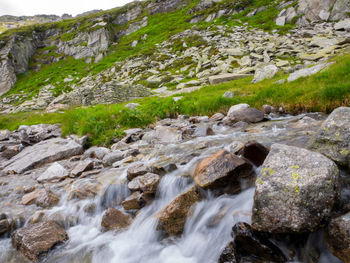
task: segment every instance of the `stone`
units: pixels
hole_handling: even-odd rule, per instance
[[[197,166],[193,175],[194,180],[196,184],[202,188],[207,189],[214,189],[228,186],[237,184],[240,178],[249,176],[251,172],[252,166],[248,162],[229,152],[224,150],[221,150],[215,154],[201,161]]]
[[[137,210],[142,208],[146,203],[142,193],[140,192],[134,192],[134,193],[125,199],[122,203],[123,208],[126,210]]]
[[[262,106],[262,110],[265,114],[269,114],[276,111],[276,110],[273,106],[267,105],[266,104]]]
[[[240,152],[241,157],[242,156],[251,162],[256,166],[258,166],[262,165],[267,156],[270,150],[263,145],[255,141],[250,141],[246,143],[243,148]]]
[[[331,220],[326,230],[325,238],[328,247],[333,254],[346,263],[350,263],[350,234],[349,236],[350,230],[350,213],[336,217]]]
[[[102,228],[106,231],[111,230],[119,230],[117,231],[125,230],[131,223],[132,222],[130,217],[126,215],[119,210],[114,208],[108,208],[108,209],[103,216],[101,224]]]
[[[124,157],[124,153],[122,151],[116,150],[117,151],[113,151],[109,153],[108,153],[104,156],[102,161],[105,166],[110,166],[114,163],[123,159]]]
[[[152,171],[151,170],[148,166],[144,165],[146,164],[139,163],[134,165],[133,165],[128,168],[127,171],[127,177],[130,181],[137,177],[145,174]]]
[[[0,236],[7,233],[10,230],[11,226],[8,220],[5,218],[6,219],[1,219],[0,222]]]
[[[337,30],[349,30],[350,28],[350,18],[348,19],[347,19],[340,21],[334,25],[334,29]]]
[[[48,221],[26,226],[13,232],[11,236],[12,242],[13,247],[17,250],[21,252],[26,258],[32,261],[36,261],[57,245],[61,244],[68,240],[68,235],[64,229],[54,221]]]
[[[288,82],[294,81],[302,77],[305,77],[313,75],[317,73],[328,66],[330,64],[326,64],[322,63],[324,64],[319,64],[315,66],[308,68],[301,69],[296,71],[293,73],[291,73],[287,79]]]
[[[282,17],[278,17],[275,22],[276,22],[276,25],[279,26],[284,26],[286,22],[286,16],[280,16]]]
[[[152,131],[147,133],[143,136],[143,140],[156,143],[173,143],[178,142],[182,140],[182,137],[181,132],[178,131],[173,128],[165,126],[158,126]]]
[[[68,172],[62,165],[57,162],[55,162],[43,173],[37,178],[37,181],[41,183],[47,181],[58,181],[68,177],[69,173]]]
[[[254,108],[252,108],[247,104],[238,104],[233,106],[228,110],[227,117],[226,117],[228,122],[231,123],[236,123],[241,121],[243,122],[250,123],[254,123],[262,121],[264,118],[264,113]]]
[[[29,205],[34,203],[38,206],[45,208],[51,207],[56,205],[59,201],[59,197],[52,192],[51,190],[43,189],[38,189],[23,196],[22,199],[21,204],[25,205]]]
[[[81,200],[89,198],[94,198],[101,191],[102,187],[101,183],[93,179],[77,179],[71,186],[69,196],[68,195],[68,200],[75,199],[79,199]]]
[[[226,91],[223,95],[222,97],[225,98],[232,99],[234,97],[234,93],[229,91]]]
[[[72,140],[59,138],[55,138],[40,142],[32,146],[27,147],[22,151],[8,161],[4,163],[3,167],[4,167],[3,171],[6,173],[22,173],[43,164],[55,161],[73,156],[82,153],[83,147],[79,144]]]
[[[72,177],[76,177],[81,175],[84,172],[89,171],[93,169],[94,165],[93,161],[86,159],[87,160],[79,161],[78,163],[73,169],[70,174]]]
[[[225,73],[227,74],[223,74],[209,77],[209,82],[211,85],[221,83],[230,81],[245,78],[251,76],[251,74],[241,74],[229,73]]]
[[[287,260],[282,251],[275,245],[266,238],[264,238],[258,233],[256,233],[252,230],[250,225],[244,222],[239,222],[234,225],[232,229],[232,237],[234,237],[234,247],[238,253],[245,255],[251,255],[256,257],[266,262],[286,262]]]
[[[147,174],[139,176],[135,178],[131,181],[128,184],[128,188],[132,191],[141,191],[147,194],[152,194],[156,193],[157,189],[157,187],[160,181],[160,177],[158,174],[148,173]]]
[[[269,65],[262,68],[260,68],[255,71],[254,80],[253,78],[252,83],[257,83],[265,79],[269,79],[273,78],[278,71],[278,68],[274,65]]]
[[[161,229],[170,236],[178,235],[182,233],[184,229],[185,223],[188,217],[190,217],[190,211],[192,206],[203,199],[198,189],[194,185],[176,197],[163,209],[155,216],[158,220],[158,224],[157,229]]]
[[[350,167],[350,107],[339,107],[333,111],[323,123],[321,126],[312,142],[311,149],[315,151],[320,152],[340,165],[346,167]]]
[[[240,258],[236,251],[235,250],[233,242],[230,242],[224,249],[219,258],[218,263],[236,263],[240,262]]]
[[[255,230],[272,233],[299,233],[312,232],[318,229],[329,217],[337,198],[338,182],[339,172],[336,164],[321,154],[301,148],[279,144],[273,144],[268,155],[263,164],[256,181],[252,221],[252,226]]]
[[[321,13],[330,11],[335,1],[336,0],[299,0],[298,3],[298,14],[303,14],[306,19],[310,21],[317,21],[321,19],[320,14]]]
[[[215,113],[214,115],[210,117],[210,120],[213,121],[221,121],[225,116],[224,114],[220,113]]]
[[[246,52],[243,49],[239,48],[229,48],[231,49],[226,49],[222,51],[230,56],[244,56]]]
[[[111,151],[107,148],[103,147],[98,147],[94,146],[90,148],[84,153],[82,158],[84,159],[89,158],[96,158],[100,160],[101,160]]]
[[[138,103],[129,103],[125,105],[125,107],[132,110],[135,109],[141,105]]]
[[[332,9],[331,14],[330,16],[332,20],[339,20],[345,17],[345,15],[349,13],[350,11],[350,4],[348,0],[336,0],[336,1]]]

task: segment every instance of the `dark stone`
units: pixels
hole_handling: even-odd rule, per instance
[[[240,262],[239,257],[236,252],[234,246],[233,242],[230,242],[225,248],[219,258],[218,263],[236,263]]]
[[[131,224],[131,220],[130,217],[124,214],[119,210],[114,208],[109,208],[104,215],[102,219],[101,226],[102,226],[104,230],[122,230],[126,228]]]
[[[261,166],[266,158],[270,150],[261,144],[255,141],[250,141],[246,143],[240,153],[242,156],[250,161],[256,166]]]

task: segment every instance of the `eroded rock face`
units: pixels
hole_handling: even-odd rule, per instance
[[[312,144],[311,149],[317,151],[321,153],[343,166],[348,167],[350,166],[350,108],[346,107],[341,107],[334,110],[328,117],[324,122],[320,128]]]
[[[346,263],[350,263],[350,213],[346,214],[338,217],[331,220],[327,228],[326,235],[326,241],[329,248],[333,254],[342,260]]]
[[[224,150],[221,150],[214,155],[203,160],[198,164],[194,173],[193,177],[196,184],[205,189],[213,189],[221,187],[225,187],[231,185],[237,184],[239,179],[240,178],[248,176],[250,174],[252,166],[246,161],[231,153]]]
[[[51,162],[62,159],[82,153],[83,147],[79,144],[72,140],[59,138],[54,138],[49,140],[43,141],[32,146],[26,148],[8,161],[4,163],[4,167],[3,171],[6,173],[22,173],[45,163]]]
[[[131,220],[130,217],[126,215],[119,210],[114,208],[109,208],[104,215],[102,219],[101,225],[104,229],[105,230],[122,230],[126,228],[131,224]]]
[[[156,216],[159,220],[158,229],[162,229],[164,231],[170,236],[178,235],[183,232],[184,226],[190,210],[193,205],[198,202],[202,200],[202,196],[198,190],[195,186],[193,186],[178,196],[169,203],[164,209],[159,212]]]
[[[252,227],[256,230],[274,233],[299,233],[315,231],[329,216],[337,197],[338,180],[339,172],[335,163],[319,153],[309,151],[305,149],[279,144],[273,144],[257,178],[256,183],[252,221]]]
[[[12,245],[19,251],[28,259],[34,261],[38,260],[40,256],[46,253],[57,245],[64,242],[68,240],[68,236],[65,230],[59,225],[54,221],[48,221],[26,226],[17,230],[12,234]]]

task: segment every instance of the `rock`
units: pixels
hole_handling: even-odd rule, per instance
[[[350,28],[350,19],[347,19],[340,21],[334,25],[334,29],[337,30],[349,30]]]
[[[278,71],[278,68],[274,65],[268,65],[263,68],[257,69],[255,72],[254,78],[252,81],[252,83],[257,83],[265,79],[269,79],[273,78]]]
[[[6,219],[1,219],[0,222],[0,236],[7,233],[10,230],[11,226],[8,220]]]
[[[118,150],[114,151],[113,151],[105,155],[103,159],[103,164],[106,166],[110,166],[115,162],[122,160],[124,157],[124,153]]]
[[[327,228],[325,237],[327,245],[332,253],[340,259],[346,263],[350,263],[350,234],[349,236],[350,230],[350,213],[337,217],[331,220]]]
[[[305,68],[294,72],[295,73],[291,73],[287,79],[288,82],[294,81],[302,77],[305,77],[313,75],[317,73],[329,65],[330,64],[320,64],[309,68]]]
[[[125,210],[129,210],[140,209],[146,204],[146,202],[141,192],[134,192],[134,193],[125,199],[122,203],[122,205]]]
[[[240,260],[239,256],[235,250],[233,242],[230,242],[224,249],[222,253],[219,258],[218,263],[236,263],[240,262]]]
[[[100,160],[101,160],[111,151],[107,148],[103,147],[97,147],[95,146],[90,148],[84,153],[82,158],[84,159],[89,158],[96,158]]]
[[[317,21],[321,19],[320,14],[322,15],[324,12],[328,12],[330,11],[335,1],[336,0],[300,0],[298,2],[298,13],[300,14],[304,14],[304,16],[307,20],[312,21]]]
[[[334,20],[339,20],[345,17],[346,14],[349,14],[350,10],[349,0],[336,0],[336,1],[332,9],[331,14],[331,19]]]
[[[69,195],[68,200],[75,199],[79,199],[81,200],[89,198],[93,198],[101,191],[102,185],[97,181],[93,179],[77,179],[71,186],[70,192]]]
[[[251,76],[251,74],[241,74],[229,73],[225,73],[227,74],[223,74],[209,77],[209,82],[211,85],[221,83],[230,81],[240,79]]]
[[[229,91],[226,91],[223,95],[222,97],[225,98],[232,99],[234,97],[234,93]]]
[[[116,230],[120,231],[126,229],[131,223],[132,222],[129,216],[126,215],[119,210],[114,208],[108,208],[108,209],[103,216],[101,224],[104,230],[108,231],[109,230]]]
[[[148,132],[143,136],[143,140],[156,143],[173,143],[178,142],[182,140],[182,137],[181,132],[178,131],[173,128],[165,126],[157,126],[154,131]]]
[[[210,120],[213,121],[220,121],[226,116],[224,114],[220,113],[215,113],[211,118],[210,116]]]
[[[253,123],[259,122],[263,120],[264,118],[264,113],[256,109],[252,108],[247,104],[239,104],[232,106],[227,114],[226,120],[230,123],[234,123],[242,121],[242,122]]]
[[[36,144],[32,146],[26,148],[18,154],[8,161],[4,163],[4,167],[3,171],[6,173],[22,173],[26,171],[34,168],[38,166],[46,163],[55,161],[73,156],[82,153],[83,147],[72,140],[68,140],[60,138],[53,138]]]
[[[13,247],[19,251],[28,259],[32,261],[36,261],[42,256],[52,249],[57,245],[62,243],[68,240],[68,236],[65,230],[59,225],[53,221],[48,221],[31,225],[21,228],[17,230],[11,235]]]
[[[57,162],[55,162],[42,174],[37,178],[37,181],[41,183],[47,181],[61,180],[67,177],[68,177],[69,174],[67,170],[61,165]]]
[[[198,190],[195,186],[193,186],[179,195],[175,198],[163,209],[159,212],[156,216],[159,221],[158,224],[157,229],[161,229],[166,232],[169,236],[173,236],[178,235],[182,233],[187,219],[190,215],[189,214],[191,207],[198,202],[202,200],[202,196]]]
[[[313,141],[310,149],[320,152],[340,165],[347,167],[350,167],[350,107],[341,107],[334,110],[323,123]]]
[[[151,170],[151,169],[145,165],[141,163],[137,164],[136,164],[129,167],[127,171],[127,177],[130,181],[137,177],[145,174],[152,171]]]
[[[243,49],[239,48],[229,48],[231,49],[227,49],[223,50],[223,53],[225,53],[229,55],[230,56],[244,56],[246,53]]]
[[[71,174],[72,177],[76,177],[81,175],[83,172],[92,170],[94,166],[94,165],[93,161],[86,159],[87,160],[80,161],[73,169],[70,174]]]
[[[232,229],[232,235],[234,238],[234,247],[239,254],[252,255],[264,261],[273,262],[286,262],[287,259],[279,248],[267,239],[262,237],[259,233],[254,233],[251,228],[249,224],[243,222],[239,222],[234,225]]]
[[[23,196],[22,199],[21,204],[25,205],[29,205],[33,203],[44,208],[46,208],[54,206],[59,202],[59,197],[52,192],[51,190],[43,189],[38,189]]]
[[[252,162],[255,166],[259,166],[262,165],[267,156],[270,150],[261,144],[255,141],[248,141],[244,146],[240,154],[241,155],[245,158]]]
[[[231,153],[224,150],[221,150],[214,155],[203,160],[198,164],[193,175],[194,180],[196,184],[205,189],[215,189],[220,187],[224,187],[232,185],[237,184],[240,178],[250,176],[252,166],[246,161]]]
[[[158,184],[159,184],[160,180],[160,176],[156,174],[151,173],[147,173],[147,174],[139,176],[135,178],[130,182],[128,184],[128,188],[132,191],[141,191],[147,194],[152,194],[156,193]]]
[[[269,114],[276,111],[276,109],[272,106],[268,105],[264,105],[262,106],[262,110],[265,114]]]
[[[141,105],[138,103],[129,103],[125,105],[125,107],[132,110],[135,109]]]
[[[337,166],[330,160],[321,154],[304,149],[280,144],[273,144],[269,153],[264,162],[256,181],[256,185],[252,221],[252,226],[255,230],[273,233],[299,233],[312,232],[318,229],[329,217],[337,197],[338,180],[339,172]]]
[[[276,22],[276,25],[279,26],[284,26],[286,22],[286,16],[280,16],[282,17],[278,17],[275,22]]]

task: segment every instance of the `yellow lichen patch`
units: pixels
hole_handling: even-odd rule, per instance
[[[349,154],[349,150],[344,149],[340,151],[340,154],[344,155],[348,155]]]
[[[298,180],[299,178],[299,174],[295,172],[293,172],[292,175],[292,177],[294,180]]]
[[[301,167],[298,165],[294,165],[289,168],[293,169],[299,169]]]
[[[264,182],[261,178],[257,178],[256,183],[257,184],[258,184],[262,185]]]
[[[295,193],[299,193],[300,192],[298,186],[295,186],[294,189]]]
[[[273,169],[269,168],[263,168],[260,173],[262,175],[273,175],[275,172]]]

